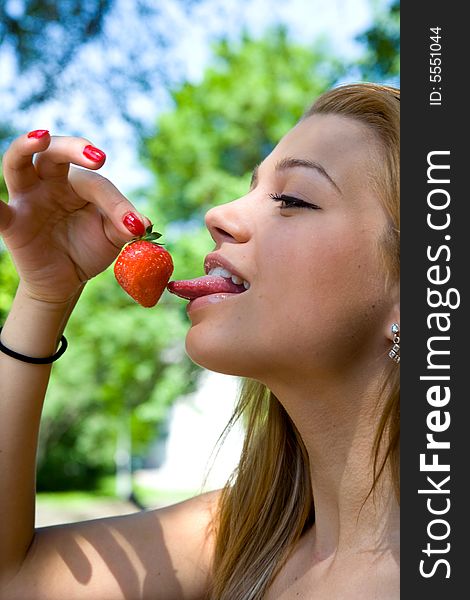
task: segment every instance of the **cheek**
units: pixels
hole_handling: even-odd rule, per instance
[[[379,271],[379,258],[371,244],[365,247],[364,240],[359,239],[355,236],[342,236],[340,243],[328,240],[315,255],[309,266],[307,277],[310,283],[310,290],[313,296],[321,301],[321,305],[327,307],[350,302],[365,302],[368,297],[375,296],[382,287],[380,282],[382,278]]]
[[[338,233],[318,232],[302,238],[303,244],[287,244],[272,245],[260,270],[262,279],[259,287],[266,292],[266,299],[290,297],[289,301],[281,302],[280,306],[290,309],[296,306],[305,308],[314,305],[317,310],[328,307],[349,297],[364,297],[380,288],[381,273],[379,257],[375,247],[375,240],[369,236],[342,231]]]
[[[373,237],[344,233],[341,237],[316,235],[315,243],[305,243],[303,248],[294,248],[288,256],[285,252],[272,253],[268,264],[262,272],[271,274],[263,287],[265,296],[259,310],[258,318],[270,340],[271,347],[279,349],[285,356],[286,350],[294,363],[306,356],[325,356],[340,351],[346,345],[354,345],[380,323],[385,310],[384,277]],[[276,261],[279,266],[274,268]]]

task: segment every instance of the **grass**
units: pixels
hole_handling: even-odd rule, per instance
[[[37,502],[43,502],[70,507],[79,506],[90,503],[105,501],[109,501],[113,499],[119,500],[115,493],[115,481],[113,477],[106,477],[101,480],[99,485],[96,490],[74,491],[40,492],[37,495]],[[134,485],[134,492],[139,501],[145,506],[150,507],[175,503],[194,496],[199,492],[196,490],[189,490],[185,491],[177,490],[160,490],[138,485]]]
[[[138,499],[146,506],[152,507],[150,506],[166,505],[182,501],[195,496],[198,492],[193,490],[189,491],[183,491],[179,490],[175,491],[169,490],[156,490],[152,488],[147,488],[140,486],[135,486],[135,493]]]

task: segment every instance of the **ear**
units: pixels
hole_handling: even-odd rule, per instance
[[[400,325],[400,315],[399,306],[391,312],[390,317],[387,321],[384,328],[384,334],[387,339],[391,341],[394,339],[395,335],[399,335]],[[396,326],[398,326],[398,333],[396,330]]]

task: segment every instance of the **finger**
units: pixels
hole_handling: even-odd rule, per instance
[[[75,193],[85,200],[97,206],[105,217],[105,231],[108,238],[113,244],[119,247],[136,236],[136,220],[142,222],[144,230],[151,224],[150,220],[137,211],[133,204],[107,179],[98,174],[82,169],[72,168],[69,175],[69,181]],[[128,215],[136,216],[130,219]]]
[[[37,154],[35,158],[35,166],[37,173],[42,180],[67,178],[69,171],[70,163],[90,169],[98,169],[103,165],[106,159],[105,153],[91,144],[89,140],[83,138],[63,136],[53,136],[47,151]]]
[[[11,208],[5,202],[0,199],[0,234],[3,234],[8,228],[12,220],[13,216],[13,212]]]
[[[2,164],[3,174],[8,190],[11,195],[17,193],[25,192],[39,182],[39,177],[33,165],[33,155],[37,152],[45,151],[49,146],[51,139],[49,132],[46,130],[36,130],[20,136],[13,141],[3,156]]]

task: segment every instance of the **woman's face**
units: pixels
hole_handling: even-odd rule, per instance
[[[207,226],[216,244],[215,254],[227,260],[251,286],[246,292],[223,297],[218,301],[191,306],[188,314],[192,323],[186,342],[187,353],[195,362],[214,371],[250,377],[266,383],[274,376],[289,381],[312,375],[328,378],[358,364],[385,355],[388,344],[385,333],[393,301],[385,291],[385,274],[378,250],[378,240],[386,225],[386,216],[371,180],[379,160],[380,145],[366,126],[352,119],[334,115],[313,115],[304,120],[290,131],[255,171],[251,190],[241,198],[210,210],[206,217]],[[271,194],[297,198],[306,205],[290,207],[272,198]]]

